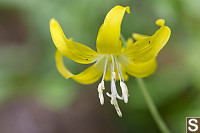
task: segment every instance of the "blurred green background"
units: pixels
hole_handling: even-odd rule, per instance
[[[0,133],[103,133],[108,133],[112,132],[119,133],[155,133],[160,132],[149,111],[139,88],[133,76],[127,83],[130,95],[128,104],[119,102],[123,115],[122,119],[118,117],[112,105],[110,105],[110,99],[106,97],[105,103],[102,107],[99,102],[97,90],[98,82],[91,85],[82,85],[70,79],[68,80],[64,79],[58,72],[55,65],[54,56],[56,49],[51,39],[49,28],[49,20],[53,18],[57,19],[61,25],[67,37],[73,37],[74,41],[84,44],[91,47],[96,50],[95,43],[98,31],[108,11],[116,5],[130,6],[132,12],[128,15],[126,12],[122,25],[122,33],[127,39],[134,32],[151,35],[159,28],[155,23],[156,19],[163,18],[166,20],[166,25],[170,27],[172,32],[169,42],[159,54],[158,59],[158,68],[155,74],[145,79],[148,90],[157,106],[163,118],[173,133],[181,133],[185,132],[186,117],[200,116],[200,44],[200,0],[72,0],[0,0],[0,119]],[[72,72],[77,73],[88,66],[84,66],[80,68],[81,65],[66,59],[67,65]]]

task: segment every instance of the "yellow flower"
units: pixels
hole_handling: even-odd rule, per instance
[[[120,34],[121,24],[125,11],[131,13],[129,7],[116,6],[109,11],[102,25],[99,30],[97,38],[96,43],[97,52],[86,46],[66,38],[58,22],[54,19],[50,19],[50,28],[52,39],[57,49],[55,58],[58,71],[67,79],[71,78],[80,83],[85,84],[90,84],[95,82],[102,77],[102,79],[98,86],[99,98],[102,105],[104,104],[103,89],[105,91],[104,80],[111,80],[111,94],[106,93],[111,99],[111,103],[115,108],[119,116],[123,116],[122,115],[117,102],[117,99],[123,100],[126,104],[128,101],[128,90],[126,85],[124,81],[128,80],[128,76],[126,73],[136,77],[144,77],[148,76],[154,72],[156,68],[156,57],[158,53],[164,46],[167,42],[170,36],[171,32],[169,28],[163,24],[166,22],[162,19],[157,20],[156,24],[162,27],[152,36],[147,36],[134,33],[133,36],[136,41],[134,44],[132,39],[128,39],[127,44],[127,48],[122,47],[121,35]],[[79,74],[75,75],[70,72],[65,66],[63,62],[63,56],[64,56],[78,63],[87,64],[95,62],[92,66],[88,68]],[[115,83],[118,79],[119,80],[122,93],[122,97],[118,94]]]

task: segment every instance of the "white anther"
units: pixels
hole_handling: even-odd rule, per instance
[[[99,83],[98,88],[99,97],[101,105],[105,104],[104,103],[104,101],[103,90],[105,89],[104,84],[104,82],[102,83],[103,82]]]
[[[122,96],[124,100],[125,103],[128,103],[128,95],[129,97],[128,93],[128,89],[125,83],[121,81],[120,82],[120,86],[122,90]]]
[[[101,82],[102,90],[105,90],[104,81]]]
[[[107,58],[106,56],[106,61],[104,67],[104,71],[101,83],[99,83],[98,88],[99,97],[101,105],[105,104],[104,103],[103,89],[104,90],[105,90],[104,81],[106,71],[107,65],[108,56]]]

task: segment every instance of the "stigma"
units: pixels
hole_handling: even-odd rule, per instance
[[[107,69],[110,64],[111,72],[111,93],[106,92],[107,96],[111,98],[110,102],[114,107],[118,115],[118,116],[122,117],[122,113],[120,109],[118,104],[117,99],[122,100],[126,103],[128,103],[128,97],[129,97],[128,93],[128,89],[124,81],[124,80],[120,65],[117,60],[116,56],[111,54],[112,55],[106,55],[106,58],[104,67],[104,71],[102,79],[98,86],[98,89],[99,97],[101,105],[105,104],[104,103],[104,99],[103,92],[105,89],[104,80]],[[119,79],[119,83],[121,90],[121,96],[118,94],[116,84],[116,79],[117,79],[116,75],[117,75]],[[115,71],[116,70],[117,70],[118,76]],[[114,68],[116,67],[116,69]]]

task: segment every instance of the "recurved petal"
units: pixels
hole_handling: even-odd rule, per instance
[[[154,33],[156,34],[152,35],[154,36],[147,37],[143,39],[140,39],[137,41],[132,45],[131,45],[122,52],[130,59],[128,60],[130,60],[136,63],[142,63],[147,62],[155,58],[159,52],[165,45],[169,39],[171,32],[170,28],[164,25],[164,20],[162,19],[160,19],[156,21],[157,26],[158,25],[162,27]]]
[[[144,39],[148,37],[149,37],[149,36],[141,34],[135,33],[133,33],[132,36],[136,41]]]
[[[80,83],[85,84],[90,84],[95,82],[102,76],[105,62],[105,59],[104,58],[100,59],[96,63],[85,70],[79,74],[75,75],[70,72],[65,66],[63,61],[63,57],[61,53],[60,53],[57,49],[55,58],[56,60],[56,64],[57,68],[61,75],[65,77],[66,79],[71,78]]]
[[[72,78],[76,81],[83,84],[91,84],[95,82],[99,79],[100,79],[103,73],[105,63],[105,59],[102,59],[96,62],[96,63],[85,70],[79,74],[78,75],[74,75]]]
[[[125,12],[126,10],[129,14],[130,12],[130,11],[129,7],[116,6],[110,10],[106,16],[106,17],[103,24],[102,25],[99,30],[96,42],[96,45],[98,53],[103,54],[120,54],[121,52],[121,40],[120,36],[121,28],[121,23]]]
[[[59,53],[61,52],[57,50],[55,56],[56,66],[61,75],[67,79],[72,78],[70,77],[74,76],[65,66],[63,61],[63,57],[61,53]]]
[[[125,69],[127,73],[135,77],[146,77],[154,73],[156,69],[157,65],[156,63],[156,59],[153,59],[149,61],[148,62],[136,64],[134,63],[129,63],[129,64],[124,66]]]
[[[68,40],[65,36],[59,24],[55,19],[51,19],[50,22],[50,30],[52,38],[53,41],[55,45],[62,55],[66,56],[66,57],[71,59],[79,63],[86,64],[91,63],[97,60],[99,54],[90,48],[86,46],[76,42],[73,42],[72,39],[70,39]]]

